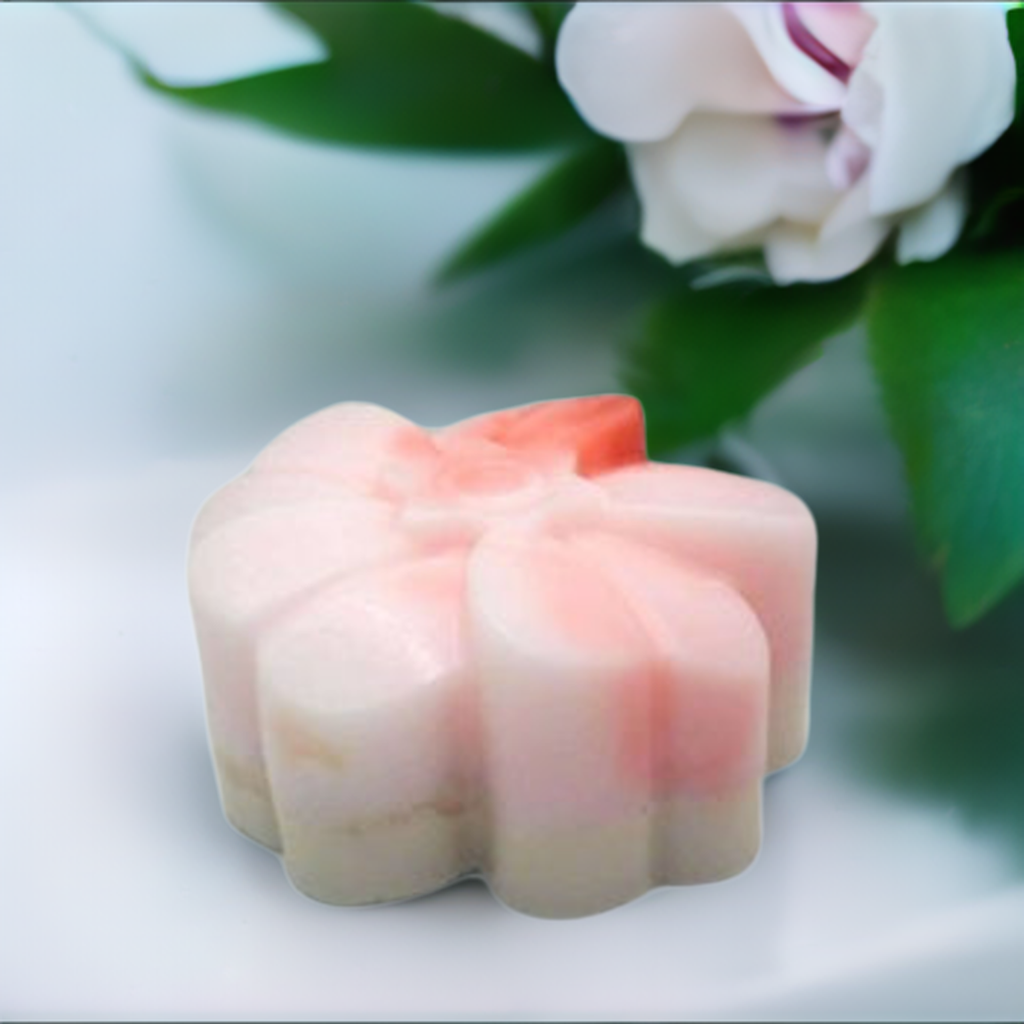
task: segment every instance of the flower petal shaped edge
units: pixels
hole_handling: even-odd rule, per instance
[[[764,774],[798,758],[806,739],[815,553],[814,522],[800,500],[773,485],[703,469],[646,462],[640,404],[625,396],[600,396],[528,405],[429,432],[377,406],[347,403],[319,412],[279,436],[243,475],[212,496],[196,521],[189,558],[190,591],[206,686],[209,727],[225,812],[237,828],[281,853],[297,887],[327,902],[353,904],[409,898],[478,871],[509,906],[541,916],[578,916],[615,906],[657,885],[707,881],[735,874],[753,860],[760,840],[760,792]]]

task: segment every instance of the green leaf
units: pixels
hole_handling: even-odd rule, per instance
[[[524,151],[578,144],[594,138],[560,87],[550,67],[462,20],[441,15],[421,3],[287,3],[281,6],[313,27],[329,46],[330,58],[320,64],[284,69],[219,84],[200,87],[172,87],[146,73],[146,82],[161,92],[200,107],[255,119],[295,135],[342,144],[455,151]]]
[[[972,164],[970,174],[971,214],[963,236],[968,240],[1005,243],[1024,237],[1024,218],[1021,214],[1021,194],[1024,189],[1024,9],[1016,8],[1007,12],[1008,35],[1017,65],[1015,120],[1003,135]]]
[[[1024,205],[1024,184],[1005,188],[997,192],[984,205],[972,226],[966,234],[969,241],[983,241],[987,244],[1010,240],[1022,233],[1021,210]]]
[[[727,423],[748,413],[757,402],[787,377],[819,355],[822,343],[853,323],[864,299],[866,271],[833,283],[792,285],[787,287],[729,285],[697,291],[685,286],[653,309],[639,342],[629,351],[622,377],[625,386],[642,400],[647,417],[649,445],[655,453],[667,453],[684,444],[713,433]]]
[[[559,2],[552,0],[541,0],[541,2],[531,2],[524,5],[528,10],[544,37],[546,49],[552,53],[562,23],[572,7],[573,3]]]
[[[1000,600],[1024,576],[1024,253],[1018,250],[985,254],[954,254],[936,262],[888,269],[878,280],[869,308],[873,360],[892,428],[903,453],[919,536],[929,559],[942,572],[944,601],[950,621],[959,627],[973,622]]]
[[[1018,6],[1007,11],[1007,22],[1008,36],[1015,58],[1017,67],[1016,94],[1016,113],[1018,120],[1024,113],[1024,54],[1024,7]],[[1024,133],[1024,124],[1017,120],[1015,130],[1020,133]]]
[[[627,182],[626,162],[622,147],[611,143],[602,142],[571,154],[516,197],[450,258],[438,274],[438,281],[447,282],[481,269],[524,249],[555,237],[580,222]]]

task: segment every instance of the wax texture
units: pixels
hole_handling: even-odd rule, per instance
[[[347,402],[311,415],[275,439],[245,473],[211,496],[194,525],[189,556],[190,593],[204,674],[210,735],[225,814],[239,830],[279,852],[296,887],[326,903],[359,904],[405,899],[477,872],[509,907],[543,917],[574,917],[609,909],[660,885],[716,881],[745,869],[760,847],[762,779],[800,756],[807,738],[816,543],[814,521],[802,501],[776,485],[706,469],[648,462],[641,406],[630,397],[609,395],[539,403],[428,431],[377,405]]]

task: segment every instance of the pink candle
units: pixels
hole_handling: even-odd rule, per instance
[[[749,865],[759,846],[762,778],[798,758],[806,741],[816,539],[812,517],[798,498],[773,485],[715,471],[647,462],[641,408],[631,397],[605,396],[552,402],[499,412],[430,432],[380,407],[348,402],[308,417],[276,439],[244,474],[213,495],[195,523],[190,552],[190,589],[206,685],[210,731],[225,811],[238,829],[280,852],[297,887],[327,903],[356,904],[408,898],[477,871],[510,907],[545,917],[579,916],[612,907],[659,885],[714,881]]]

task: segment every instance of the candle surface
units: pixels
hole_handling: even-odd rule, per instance
[[[642,411],[635,399],[612,395],[547,402],[486,415],[428,431],[379,406],[346,402],[310,416],[271,442],[247,471],[211,497],[193,527],[189,561],[190,593],[205,681],[210,736],[226,815],[241,832],[280,852],[295,886],[326,903],[360,904],[409,898],[478,872],[508,906],[543,917],[573,917],[608,909],[659,885],[716,881],[745,869],[760,846],[763,777],[799,757],[807,736],[816,541],[813,519],[801,500],[775,485],[715,471],[646,461]]]

